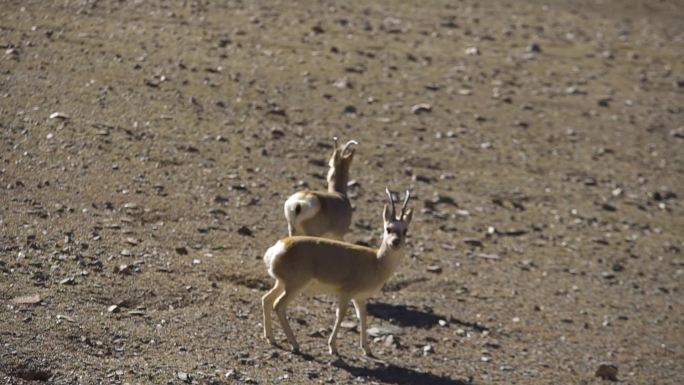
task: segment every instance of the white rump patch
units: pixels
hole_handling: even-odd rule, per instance
[[[289,197],[285,203],[284,206],[285,215],[288,222],[294,229],[298,229],[300,223],[315,216],[319,211],[321,206],[318,198],[305,192],[298,192]]]
[[[269,274],[273,277],[272,270],[272,265],[275,258],[280,255],[284,254],[286,250],[285,243],[279,240],[276,244],[268,249],[264,256],[264,261],[267,267]]]

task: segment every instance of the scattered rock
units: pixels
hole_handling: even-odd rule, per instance
[[[606,211],[614,212],[618,210],[617,209],[614,205],[607,203],[603,203],[601,206],[602,209]]]
[[[117,266],[116,266],[114,270],[115,273],[126,275],[130,275],[132,272],[132,266],[126,264],[122,264]]]
[[[119,306],[115,304],[108,307],[107,310],[110,313],[118,313],[120,310]]]
[[[140,309],[129,310],[128,313],[129,315],[138,316],[143,316],[147,313],[144,310]]]
[[[531,43],[531,44],[527,46],[527,52],[532,53],[541,53],[542,50],[539,44],[537,43]]]
[[[12,303],[17,304],[33,305],[38,304],[42,301],[41,297],[37,294],[33,294],[31,295],[26,295],[15,297],[11,300]]]
[[[602,98],[597,101],[598,106],[603,107],[609,107],[612,100],[613,99],[609,97],[605,97],[603,98]]]
[[[388,33],[399,33],[406,32],[408,29],[404,24],[402,20],[392,17],[386,17],[382,23],[382,29]]]
[[[249,228],[245,226],[242,226],[237,230],[238,234],[245,236],[253,236],[253,232]]]
[[[670,135],[676,138],[684,139],[684,126],[683,126],[676,129],[672,129],[670,132]]]
[[[189,383],[192,381],[191,377],[188,373],[182,372],[177,372],[176,376],[177,376],[178,379],[184,382]]]
[[[348,105],[344,108],[343,113],[348,114],[357,114],[357,109],[355,106],[351,105]]]
[[[477,238],[467,237],[463,239],[463,242],[467,244],[468,245],[476,247],[482,247],[483,245],[482,241],[479,239]]]
[[[441,266],[437,265],[428,265],[426,268],[427,271],[433,273],[438,274],[442,272],[442,270]]]
[[[59,282],[60,285],[74,285],[75,283],[75,279],[72,275],[71,277],[68,277],[61,280]]]
[[[188,253],[188,251],[186,247],[176,247],[175,250],[179,255],[187,255]]]
[[[368,334],[372,337],[381,337],[389,335],[400,334],[402,333],[402,329],[396,326],[392,325],[386,326],[373,326],[367,329]]]
[[[54,112],[48,117],[51,119],[53,119],[66,120],[70,118],[66,113],[62,112]]]
[[[605,380],[613,381],[617,381],[618,367],[612,364],[604,364],[600,364],[596,371],[595,376]]]
[[[465,54],[468,55],[474,56],[475,55],[479,55],[480,53],[480,52],[479,48],[475,47],[470,47],[465,49]]]
[[[58,315],[56,316],[57,320],[63,320],[73,323],[77,322],[73,319],[74,318],[65,315]]]
[[[411,107],[410,112],[413,114],[418,114],[427,113],[432,111],[432,107],[430,104],[426,103],[418,103],[420,104],[416,104]]]

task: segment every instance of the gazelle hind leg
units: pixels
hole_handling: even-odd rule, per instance
[[[336,344],[336,339],[341,323],[347,312],[349,302],[349,298],[345,296],[339,296],[338,301],[336,315],[336,320],[331,334],[328,341],[329,350],[330,354],[334,355],[338,355]]]
[[[284,285],[282,293],[275,302],[274,308],[278,317],[280,323],[292,348],[292,351],[296,353],[299,352],[299,347],[294,334],[287,320],[286,313],[285,313],[288,305],[296,296],[301,289],[301,287],[294,288],[286,285]]]
[[[282,294],[283,290],[283,286],[281,282],[277,280],[275,285],[267,294],[262,297],[263,319],[264,332],[264,336],[271,344],[275,344],[275,339],[273,335],[272,324],[272,319],[271,317],[275,300]]]
[[[367,326],[367,318],[366,305],[365,300],[355,299],[352,301],[356,311],[356,313],[360,323],[360,346],[366,356],[372,357],[372,353],[368,345],[367,338],[366,330]]]

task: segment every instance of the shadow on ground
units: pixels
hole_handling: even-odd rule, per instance
[[[448,385],[472,385],[472,382],[468,381],[453,379],[447,376],[438,375],[427,372],[420,372],[412,369],[390,364],[374,367],[354,366],[342,361],[335,365],[337,367],[348,372],[357,377],[362,376],[382,383],[399,384],[414,384],[429,385],[433,384]]]
[[[367,312],[375,317],[383,319],[403,327],[407,327],[430,328],[439,325],[439,320],[446,317],[429,312],[422,311],[412,306],[400,305],[395,305],[383,303],[371,303],[367,305]]]
[[[412,306],[400,305],[395,305],[384,303],[372,303],[367,305],[367,312],[373,316],[403,327],[431,328],[439,325],[439,320],[448,320],[449,324],[454,324],[470,328],[478,332],[488,330],[487,327],[476,322],[465,321],[454,318],[432,313],[431,311],[422,311]]]

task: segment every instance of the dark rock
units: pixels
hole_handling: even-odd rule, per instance
[[[600,378],[604,380],[617,381],[618,367],[612,364],[600,364],[595,374],[595,376]]]
[[[528,52],[533,53],[540,53],[542,50],[539,44],[537,43],[533,43],[529,45],[528,44],[527,50]]]
[[[477,238],[467,237],[463,239],[463,242],[467,244],[468,245],[478,247],[482,247],[483,245],[482,241],[479,239]]]
[[[249,228],[245,226],[242,226],[237,230],[238,234],[245,236],[253,236],[253,232]]]

